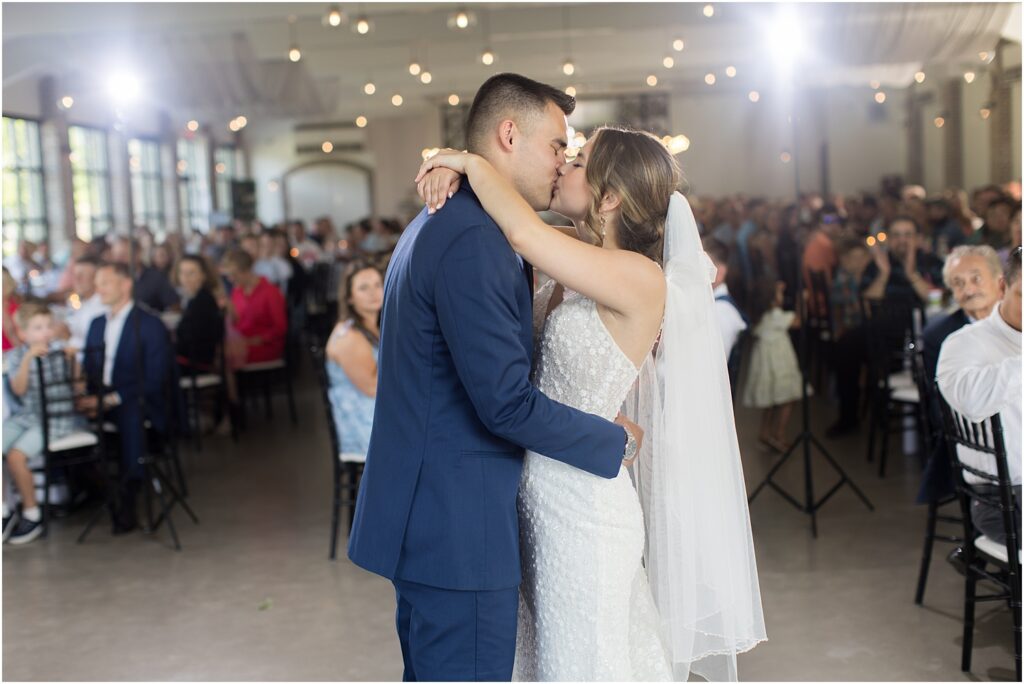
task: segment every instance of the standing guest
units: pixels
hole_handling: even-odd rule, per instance
[[[237,243],[234,226],[230,224],[219,225],[214,232],[214,242],[204,249],[204,254],[215,264],[219,263],[225,254],[232,249],[238,247]]]
[[[943,343],[937,364],[937,383],[939,391],[952,408],[971,421],[978,422],[998,413],[1001,419],[1009,473],[1018,512],[1021,504],[1022,355],[1021,346],[1021,249],[1017,248],[1011,255],[1005,278],[1005,291],[999,304],[988,317],[953,333]],[[1003,525],[1002,512],[974,499],[971,508],[971,518],[978,530],[998,543],[1005,543],[1006,531]],[[958,446],[959,460],[979,470],[995,474],[995,465],[989,456]],[[964,480],[980,488],[992,489],[990,485],[978,484],[979,478],[965,471]],[[1017,539],[1020,544],[1020,530],[1018,526]]]
[[[831,213],[823,213],[818,222],[818,226],[810,235],[804,248],[802,261],[805,281],[808,286],[810,282],[809,273],[814,272],[823,272],[829,281],[838,262],[835,244],[841,234],[841,223],[838,215]]]
[[[96,288],[95,281],[99,263],[94,257],[82,257],[73,265],[73,293],[68,299],[68,310],[64,322],[67,328],[68,349],[80,350],[84,348],[86,337],[92,322],[95,318],[106,314],[106,309]]]
[[[736,246],[738,250],[739,262],[742,268],[745,282],[752,282],[755,278],[752,263],[750,240],[764,225],[767,207],[763,199],[755,198],[748,202],[745,212],[745,217],[736,235]]]
[[[339,289],[339,320],[327,343],[326,353],[327,357],[326,366],[330,386],[328,391],[334,420],[343,452],[359,456],[363,461],[368,449],[377,391],[377,369],[380,334],[380,314],[383,302],[383,277],[380,271],[366,262],[358,261],[349,266]]]
[[[887,248],[878,243],[872,249],[874,260],[864,271],[861,286],[865,298],[877,300],[899,298],[919,306],[927,301],[930,289],[942,286],[942,262],[933,255],[927,253],[920,248],[920,232],[916,221],[908,216],[898,216],[889,226]]]
[[[147,421],[155,432],[163,434],[167,427],[165,392],[170,370],[168,333],[162,321],[133,302],[133,284],[127,265],[119,262],[111,262],[100,265],[96,277],[96,288],[108,312],[94,319],[88,331],[83,366],[91,394],[101,390],[104,406],[110,408],[110,417],[117,428],[121,446],[122,469],[127,482],[121,502],[115,514],[115,533],[132,531],[137,525],[135,504],[137,495],[142,486],[144,470],[139,461],[147,448],[143,424]],[[79,399],[79,410],[94,414],[98,408],[96,395]],[[103,355],[92,351],[103,349]]]
[[[863,325],[860,284],[865,270],[871,261],[871,256],[863,238],[848,236],[840,241],[839,252],[839,264],[830,287],[830,295],[832,307],[832,324],[835,337],[834,356],[832,362],[836,377],[836,386],[839,403],[839,416],[837,422],[827,429],[826,436],[834,439],[857,430],[859,421],[860,395],[860,381],[862,369],[867,359],[867,347],[866,330]]]
[[[954,249],[947,258],[943,270],[944,281],[959,306],[956,311],[929,322],[922,334],[922,358],[925,375],[930,383],[934,382],[940,352],[944,342],[951,334],[968,325],[987,318],[1002,297],[1005,286],[999,259],[994,250],[986,245],[963,245]],[[917,501],[923,503],[942,500],[955,491],[945,444],[938,435],[927,463]],[[941,418],[938,405],[927,397],[925,409],[930,412],[934,426],[940,424]]]
[[[222,266],[224,273],[232,284],[230,317],[234,326],[244,341],[246,349],[245,363],[261,362],[279,359],[283,357],[287,327],[286,302],[280,291],[263,277],[254,273],[252,257],[246,252],[236,249],[225,256]]]
[[[1004,197],[1000,197],[988,203],[984,212],[985,224],[972,235],[969,241],[970,244],[987,244],[998,251],[1007,247],[1010,241],[1010,226],[1013,206],[1010,200]]]
[[[3,260],[3,265],[14,279],[20,293],[29,294],[31,290],[30,282],[30,272],[39,269],[33,258],[37,248],[36,242],[28,240],[21,240],[18,245],[17,252]]]
[[[947,201],[942,197],[935,197],[926,202],[927,216],[932,238],[931,251],[940,258],[944,258],[951,250],[967,241],[967,236],[963,231],[961,224],[954,217]]]
[[[727,284],[729,251],[725,245],[713,237],[707,237],[703,242],[704,250],[717,268],[713,284],[713,294],[715,302],[715,311],[722,338],[725,354],[731,366],[733,361],[731,357],[740,334],[748,328],[746,318],[731,295]]]
[[[3,288],[2,293],[3,299],[2,348],[4,353],[14,348],[20,341],[14,317],[21,303],[21,297],[17,291],[17,283],[5,265],[2,270],[3,274]]]
[[[209,368],[216,362],[218,346],[224,338],[224,320],[212,290],[216,285],[216,276],[208,262],[202,257],[195,255],[186,255],[179,259],[176,270],[176,280],[182,294],[184,305],[183,313],[175,332],[175,345],[179,363]]]
[[[781,281],[775,283],[761,282],[753,289],[753,345],[750,356],[750,366],[742,394],[743,406],[763,409],[759,440],[779,452],[787,451],[786,430],[796,401],[800,399],[802,378],[796,355],[788,332],[799,325],[795,312],[782,310],[785,285]]]
[[[62,357],[49,355],[60,348],[55,345],[55,325],[49,308],[42,302],[28,302],[18,310],[19,327],[23,332],[24,344],[13,350],[5,360],[12,392],[21,399],[23,405],[21,411],[3,421],[3,456],[6,474],[10,472],[22,502],[20,519],[16,516],[14,507],[5,499],[3,503],[3,540],[13,544],[25,544],[35,539],[42,533],[41,512],[37,504],[31,466],[43,455],[44,441],[42,418],[41,387],[47,378],[64,378]],[[72,407],[72,392],[69,384],[52,384],[47,387],[46,405],[49,410],[66,414]],[[50,440],[60,439],[79,427],[79,421],[69,414],[49,418],[48,432]],[[36,358],[42,359],[44,377],[40,377]]]

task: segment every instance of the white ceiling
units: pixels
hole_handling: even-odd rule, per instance
[[[718,89],[770,89],[777,78],[764,44],[776,5],[716,3],[714,17],[704,17],[702,3],[664,3],[341,3],[350,20],[364,12],[375,24],[370,35],[357,36],[348,24],[334,29],[323,22],[328,3],[3,3],[3,87],[45,74],[57,75],[62,89],[78,97],[104,97],[101,82],[112,68],[129,68],[139,75],[150,102],[177,115],[225,122],[240,113],[251,119],[346,119],[395,113],[390,96],[401,93],[405,111],[443,102],[452,91],[468,99],[488,74],[513,70],[559,86],[576,85],[580,95],[641,90],[649,73],[659,76],[658,89],[706,93],[705,73],[716,72]],[[993,50],[1001,37],[1020,42],[1020,3],[907,4],[804,4],[797,7],[809,46],[798,73],[810,85],[863,84],[875,79],[890,87],[906,86],[917,69],[959,71],[985,68],[977,53]],[[447,28],[447,15],[464,6],[479,18],[475,27],[459,32]],[[435,78],[426,86],[407,72],[413,57],[428,67]],[[288,17],[293,15],[302,61],[290,63]],[[487,42],[499,56],[492,68],[481,64],[478,56]],[[574,77],[563,76],[560,65],[570,53],[578,68]],[[361,89],[368,79],[377,85],[376,95],[367,97]],[[676,36],[685,39],[685,51],[676,53],[670,45]],[[666,54],[675,57],[676,67],[667,70],[661,63]],[[739,71],[733,80],[724,75],[729,64]]]

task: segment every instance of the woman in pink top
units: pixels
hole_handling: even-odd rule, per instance
[[[230,317],[234,326],[245,342],[247,351],[245,363],[253,363],[275,360],[283,357],[287,327],[287,320],[285,300],[280,291],[265,279],[252,272],[253,259],[249,254],[241,250],[234,250],[225,256],[221,266],[224,274],[233,285]]]

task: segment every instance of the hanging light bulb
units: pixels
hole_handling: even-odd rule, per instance
[[[678,38],[673,41],[673,49],[678,52],[684,51],[685,44],[682,38]]]
[[[355,123],[357,127],[362,128],[366,127],[368,123],[367,117],[361,115],[356,118]]]
[[[74,100],[71,96],[67,95],[61,98],[59,102],[60,106],[64,109],[69,109],[74,105]]]
[[[737,71],[735,67],[730,65],[726,68],[725,72],[727,77],[733,78],[737,75]]]
[[[967,84],[973,83],[976,77],[975,72],[969,71],[964,74],[964,79]]]
[[[418,76],[421,72],[421,67],[419,63],[414,61],[409,64],[408,70],[411,76]]]
[[[945,123],[945,118],[940,115],[941,116],[937,116],[934,120],[934,124],[937,128],[941,128],[943,127]]]
[[[715,7],[711,4],[706,4],[703,8],[703,15],[708,18],[714,17],[715,12]]]
[[[459,10],[449,15],[447,21],[448,27],[453,30],[464,30],[476,24],[476,17],[474,13],[466,10],[461,7]]]
[[[570,57],[563,63],[562,68],[563,74],[570,76],[575,73],[575,66]]]
[[[375,84],[371,82],[367,82],[364,86],[363,90],[366,95],[373,95],[376,91]]]
[[[288,21],[290,41],[290,47],[288,53],[289,60],[294,63],[299,62],[301,58],[301,52],[298,46],[296,35],[296,29],[295,25],[296,21],[296,17],[292,15],[288,17]]]
[[[397,107],[401,106],[403,103],[403,98],[400,94],[396,94],[392,97],[391,101],[394,106]]]
[[[243,115],[239,115],[241,116],[236,117],[235,121],[239,131],[247,125],[247,118]]]
[[[979,111],[980,116],[983,120],[987,120],[991,115],[991,109],[988,105],[984,105]]]
[[[457,106],[460,102],[460,98],[457,94],[451,93],[448,98],[448,102],[450,106]]]
[[[668,69],[673,68],[675,63],[674,58],[670,56],[665,56],[662,61],[663,66]]]
[[[886,100],[886,95],[884,92],[880,91],[875,93],[874,99],[877,104],[883,104]]]
[[[432,74],[428,71],[423,71],[420,75],[420,79],[423,84],[427,84],[431,83],[432,79]]]
[[[914,77],[916,82],[919,84],[923,83],[926,79],[926,75],[924,71],[916,72]]]
[[[297,46],[292,46],[289,51],[288,56],[291,62],[299,62],[301,59],[301,52]]]
[[[577,90],[574,86],[570,85],[565,89],[565,93],[571,97],[576,97],[577,91]]]
[[[752,103],[756,103],[760,100],[760,96],[759,91],[753,90],[748,93],[748,98]]]
[[[372,23],[366,15],[362,15],[357,18],[353,24],[353,30],[360,35],[366,35],[372,31]]]
[[[344,15],[338,5],[331,5],[325,18],[327,24],[332,27],[338,27],[344,22]]]
[[[324,153],[328,154],[332,152],[334,148],[332,141],[326,141],[322,143],[321,149]]]
[[[195,120],[191,120],[187,123],[186,127],[189,131],[194,132],[198,131],[199,127],[199,122]]]
[[[658,82],[657,76],[653,74],[647,76],[646,80],[646,84],[651,87],[657,86]]]
[[[716,84],[716,77],[714,73],[709,73],[705,75],[704,81],[708,86]]]
[[[489,49],[485,49],[482,53],[480,59],[483,64],[488,66],[492,65],[495,61],[495,55],[493,51]]]

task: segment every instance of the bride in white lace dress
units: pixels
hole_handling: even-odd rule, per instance
[[[561,168],[550,208],[574,220],[580,231],[547,227],[485,159],[447,150],[425,162],[417,179],[429,208],[443,205],[452,176],[428,171],[443,167],[467,175],[473,190],[518,253],[552,278],[535,294],[535,385],[552,400],[613,420],[627,399],[644,415],[635,417],[649,430],[634,478],[624,466],[614,480],[600,478],[527,451],[519,493],[522,580],[514,679],[533,681],[584,680],[650,681],[685,680],[691,669],[708,678],[735,678],[735,655],[765,638],[741,474],[697,471],[663,453],[682,444],[666,414],[686,408],[664,382],[656,381],[654,349],[663,332],[678,352],[697,349],[678,340],[676,332],[694,324],[693,311],[684,309],[683,287],[703,284],[710,304],[710,282],[695,253],[689,261],[699,267],[679,270],[680,259],[662,264],[670,205],[690,211],[681,195],[672,195],[681,182],[679,168],[662,143],[650,134],[603,127]],[[701,544],[703,528],[732,536],[738,553],[721,553],[733,569],[690,557],[713,551]],[[708,337],[720,357],[700,360],[703,366],[721,364],[721,373],[698,378],[690,393],[706,391],[719,398],[725,368],[719,340]],[[731,494],[727,512],[692,510],[702,498],[688,479],[704,479],[717,496]],[[736,444],[731,411],[712,399],[709,404],[728,414],[706,424]],[[678,521],[686,513],[693,519],[702,513],[725,518],[730,528],[713,521]],[[691,240],[702,256],[694,223]],[[724,667],[709,664],[725,655]],[[674,542],[689,546],[681,555]],[[672,503],[680,495],[691,503]]]

